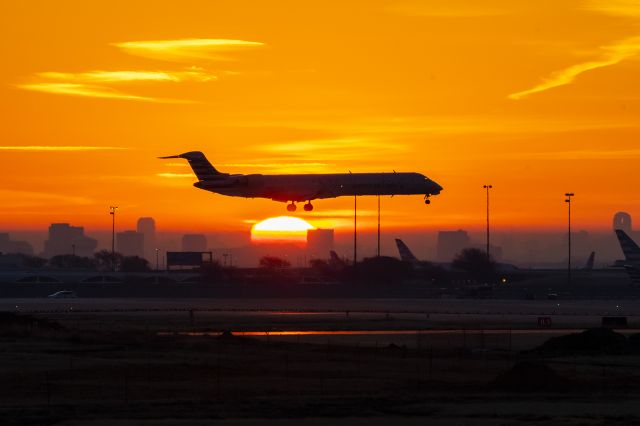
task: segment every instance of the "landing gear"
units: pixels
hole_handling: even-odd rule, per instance
[[[429,198],[430,196],[430,194],[426,194],[425,197],[425,201],[424,199],[425,204],[429,205],[431,202]]]
[[[287,205],[287,211],[291,212],[295,212],[297,208],[297,207],[292,201],[292,203]],[[305,207],[306,209],[306,204]]]
[[[308,212],[312,211],[313,209],[313,204],[312,206],[311,202],[306,203],[308,204],[304,204],[304,210]]]

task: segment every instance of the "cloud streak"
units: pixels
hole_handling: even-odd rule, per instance
[[[587,10],[614,16],[635,17],[640,17],[640,0],[608,0],[604,1],[600,0],[588,0],[583,7]]]
[[[192,173],[158,173],[155,175],[159,177],[170,178],[191,178],[196,176]]]
[[[16,85],[19,88],[25,90],[48,93],[52,94],[111,99],[141,101],[152,102],[172,102],[169,100],[164,100],[151,97],[141,96],[122,92],[108,87],[78,83],[65,83],[43,82],[33,83]]]
[[[592,70],[615,65],[626,59],[630,58],[640,53],[640,37],[635,37],[623,40],[615,44],[601,47],[603,52],[600,58],[595,60],[579,63],[553,73],[541,83],[529,89],[510,94],[508,98],[514,100],[519,100],[536,93],[542,92],[554,88],[570,84],[581,74]]]
[[[88,151],[111,150],[120,150],[127,149],[122,147],[102,146],[32,146],[0,146],[0,151],[32,151],[39,152],[62,151],[68,152],[71,151]]]
[[[217,79],[217,76],[207,72],[200,68],[193,67],[185,71],[104,71],[100,70],[78,73],[46,72],[38,73],[37,76],[45,80],[49,80],[71,82],[79,82],[83,84],[94,83],[117,83],[140,82],[177,82],[192,81],[205,82]]]
[[[249,41],[229,39],[178,39],[176,40],[135,41],[116,43],[114,45],[129,54],[152,59],[181,62],[190,62],[196,59],[215,60],[228,60],[232,59],[231,53],[264,46],[265,43]]]
[[[568,151],[546,152],[525,152],[512,155],[507,155],[508,158],[530,159],[563,160],[635,160],[640,159],[640,149],[630,149],[628,150],[576,150]]]

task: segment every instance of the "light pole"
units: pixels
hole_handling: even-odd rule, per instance
[[[354,268],[358,267],[357,266],[357,195],[354,195],[354,235],[353,260]]]
[[[112,248],[111,252],[112,256],[112,267],[115,272],[115,221],[115,217],[116,211],[118,208],[118,206],[110,206],[110,215],[112,215]]]
[[[380,195],[378,194],[377,198],[378,205],[377,203],[378,209],[378,215],[377,220],[378,218],[377,225],[377,255],[378,259],[380,257],[381,245],[380,238],[381,240],[381,223],[380,225],[381,219],[381,210],[380,199]]]
[[[155,249],[156,259],[156,272],[160,271],[159,270],[159,249],[157,248]]]
[[[574,193],[565,193],[566,198],[565,201],[568,206],[568,265],[567,274],[568,284],[571,285],[571,199],[574,195]]]
[[[486,251],[487,259],[491,258],[490,257],[490,232],[489,209],[489,191],[492,187],[492,185],[483,185],[483,187],[486,191]]]

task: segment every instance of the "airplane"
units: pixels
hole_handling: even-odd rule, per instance
[[[330,174],[282,174],[274,175],[252,174],[247,175],[223,173],[213,167],[202,152],[192,151],[177,155],[158,158],[163,159],[181,158],[188,161],[199,181],[192,184],[197,188],[228,196],[251,198],[266,198],[276,201],[289,203],[286,208],[290,213],[296,210],[296,202],[305,202],[304,211],[313,211],[312,200],[344,196],[377,195],[409,195],[424,194],[425,204],[430,204],[430,196],[439,194],[443,188],[434,181],[419,173],[352,173]]]
[[[623,265],[630,277],[633,285],[640,285],[640,248],[632,238],[621,229],[616,229],[615,232],[622,250],[624,254],[625,258]]]

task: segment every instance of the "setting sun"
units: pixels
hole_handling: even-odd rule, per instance
[[[252,242],[264,243],[267,242],[285,242],[302,243],[306,242],[306,237],[308,229],[314,229],[316,228],[304,220],[296,217],[283,216],[266,219],[252,226],[251,235]]]

